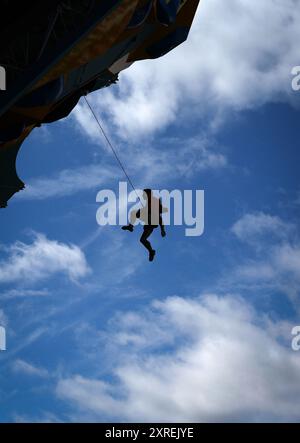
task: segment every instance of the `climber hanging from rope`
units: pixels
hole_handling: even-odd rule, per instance
[[[152,248],[151,244],[148,240],[148,238],[152,233],[159,225],[161,230],[161,236],[165,238],[166,234],[162,218],[162,214],[168,211],[168,209],[163,207],[162,204],[161,199],[155,198],[151,189],[143,189],[143,195],[146,205],[143,204],[135,188],[133,183],[121,161],[115,148],[112,144],[100,122],[93,108],[85,96],[84,98],[100,130],[123,172],[135,193],[141,204],[141,208],[136,211],[132,211],[130,215],[130,224],[122,227],[123,230],[127,230],[133,232],[135,222],[138,218],[144,223],[143,232],[140,241],[149,252],[149,261],[153,261],[156,251]]]
[[[153,194],[152,189],[143,189],[143,197],[146,202],[145,206],[144,206],[136,211],[131,211],[130,216],[130,221],[129,225],[121,227],[123,230],[127,230],[133,232],[135,223],[138,218],[144,223],[142,236],[140,237],[140,241],[145,247],[149,253],[149,261],[153,261],[156,251],[152,248],[151,244],[148,240],[148,237],[152,234],[153,230],[160,226],[161,234],[162,238],[166,236],[165,229],[162,218],[162,214],[168,210],[162,206],[161,199],[156,198]]]

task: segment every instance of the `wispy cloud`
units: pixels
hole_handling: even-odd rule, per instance
[[[183,143],[181,139],[168,137],[162,138],[156,147],[146,142],[142,145],[126,144],[117,148],[119,156],[129,174],[137,187],[143,188],[147,186],[164,186],[176,177],[190,179],[201,171],[214,171],[228,167],[228,160],[222,152],[222,148],[218,146],[211,140],[203,136],[187,137]],[[18,194],[17,198],[25,200],[40,200],[50,198],[56,198],[68,196],[84,191],[98,190],[104,188],[114,187],[119,180],[127,180],[122,171],[115,165],[111,163],[115,161],[111,151],[107,154],[103,154],[104,158],[101,163],[87,165],[76,169],[66,169],[50,177],[34,178],[27,184],[25,190]]]
[[[12,300],[16,298],[38,297],[44,297],[49,295],[50,293],[47,289],[43,289],[39,290],[32,289],[18,288],[19,289],[14,288],[0,293],[0,300]]]
[[[4,309],[0,309],[0,326],[5,327],[7,325],[8,321],[7,317],[3,310]]]
[[[158,183],[161,185],[166,184],[170,181],[174,180],[174,177],[181,178],[190,179],[195,176],[200,172],[217,170],[225,168],[228,164],[226,156],[220,152],[221,148],[215,145],[213,141],[203,136],[197,136],[193,137],[188,137],[183,140],[178,138],[166,137],[162,138],[156,148],[150,144],[144,143],[142,147],[138,145],[131,145],[127,159],[134,171],[138,171],[138,179],[143,183],[150,183],[152,186]]]
[[[300,244],[292,244],[287,242],[279,245],[275,245],[267,250],[263,255],[250,259],[245,259],[244,262],[237,266],[234,271],[234,277],[239,285],[243,284],[251,290],[252,284],[259,284],[262,289],[269,287],[270,290],[288,295],[290,299],[294,304],[294,307],[299,311],[300,283]]]
[[[62,420],[56,415],[51,412],[47,411],[43,411],[39,416],[33,416],[21,414],[13,414],[13,421],[16,423],[62,423]]]
[[[68,196],[78,192],[94,189],[102,185],[109,182],[116,177],[118,172],[115,168],[108,165],[98,164],[94,164],[74,169],[66,169],[51,177],[42,177],[33,179],[26,187],[22,193],[17,194],[17,198],[28,200],[39,199],[37,200],[56,197]]]
[[[237,289],[243,288],[251,291],[255,288],[256,292],[280,293],[288,296],[292,302],[296,310],[299,310],[300,284],[300,244],[297,226],[292,220],[284,220],[278,216],[260,212],[251,213],[245,214],[232,225],[231,231],[237,239],[243,243],[245,247],[242,258],[238,258],[230,271],[221,279],[227,288],[231,288],[233,283]]]
[[[18,359],[13,362],[12,366],[12,370],[17,373],[21,373],[30,376],[35,376],[43,378],[48,378],[49,374],[47,370],[44,368],[37,367],[30,363],[21,359]]]
[[[40,340],[43,335],[49,333],[49,327],[41,326],[33,330],[28,334],[22,336],[22,340],[18,342],[14,348],[5,353],[2,357],[2,362],[9,361],[11,361],[12,356],[18,355],[18,353],[24,349],[25,349],[30,346],[37,341]]]

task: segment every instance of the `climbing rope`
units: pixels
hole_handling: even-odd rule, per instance
[[[99,128],[107,143],[114,155],[119,165],[126,177],[128,181],[135,193],[142,206],[144,206],[139,196],[131,179],[121,161],[117,153],[117,152],[109,138],[99,120],[93,108],[86,97],[84,96],[85,101],[89,108],[97,123]]]

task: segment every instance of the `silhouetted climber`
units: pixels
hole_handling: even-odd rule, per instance
[[[149,252],[149,261],[153,261],[156,251],[152,248],[151,244],[148,240],[148,237],[152,234],[153,230],[160,226],[161,232],[161,236],[165,238],[166,234],[165,229],[162,218],[162,213],[167,211],[167,209],[163,207],[160,199],[154,197],[153,193],[151,189],[144,189],[143,194],[144,200],[147,202],[145,206],[140,209],[136,211],[131,211],[130,216],[130,221],[129,225],[121,227],[123,230],[127,230],[133,232],[134,228],[134,224],[138,218],[144,222],[143,231],[140,241],[146,248]]]

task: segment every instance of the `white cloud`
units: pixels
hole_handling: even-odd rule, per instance
[[[131,335],[133,330],[138,339],[118,343],[116,351],[118,360],[114,374],[117,381],[113,383],[77,376],[61,379],[57,386],[57,395],[79,411],[89,412],[94,419],[115,419],[127,421],[175,422],[242,421],[299,421],[300,367],[299,356],[290,349],[290,336],[285,337],[288,343],[285,347],[277,336],[281,334],[283,327],[267,318],[264,323],[246,302],[230,297],[220,298],[214,295],[208,295],[199,299],[186,299],[179,297],[170,297],[162,301],[153,303],[152,307],[140,313],[129,313],[127,319],[120,324],[118,334]]]
[[[43,234],[36,234],[33,243],[28,244],[18,241],[7,248],[8,258],[0,262],[0,283],[20,282],[24,285],[45,279],[55,274],[61,273],[65,274],[72,280],[86,276],[90,271],[84,254],[78,246],[70,244],[70,245],[47,239]]]
[[[181,126],[184,119],[196,114],[209,116],[213,112],[213,120],[220,118],[220,114],[229,109],[237,111],[254,108],[269,102],[280,100],[292,101],[291,68],[298,63],[298,43],[300,36],[300,2],[296,0],[266,0],[262,2],[255,2],[248,0],[211,0],[200,2],[198,10],[188,41],[161,59],[138,62],[120,75],[119,87],[108,88],[91,97],[92,104],[106,116],[124,138],[137,139],[162,129],[174,121]],[[95,134],[96,129],[80,106],[73,114],[84,129]]]
[[[13,362],[12,367],[13,371],[17,373],[22,373],[26,375],[33,376],[35,376],[43,378],[47,378],[49,375],[48,371],[46,369],[35,366],[21,359],[18,359]]]
[[[263,237],[273,235],[278,239],[282,238],[286,238],[288,234],[290,234],[294,227],[292,223],[283,221],[280,217],[271,215],[261,212],[255,213],[248,213],[243,215],[232,227],[232,231],[240,240],[245,241],[250,243],[260,241]]]

